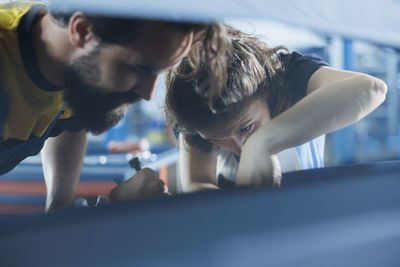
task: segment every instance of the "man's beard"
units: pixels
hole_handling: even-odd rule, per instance
[[[100,80],[100,72],[96,58],[98,51],[90,55],[81,57],[73,62],[72,66],[68,68],[65,74],[66,87],[65,94],[65,100],[74,113],[74,120],[80,127],[96,135],[100,134],[114,126],[127,112],[128,105],[136,102],[140,100],[140,96],[132,92],[118,93],[102,93],[102,89],[87,84],[81,77],[86,77],[87,80],[96,81]]]

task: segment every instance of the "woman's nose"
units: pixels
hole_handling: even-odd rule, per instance
[[[242,147],[243,145],[243,140],[241,138],[237,137],[233,137],[231,141],[231,150],[235,153],[239,155],[241,154]]]

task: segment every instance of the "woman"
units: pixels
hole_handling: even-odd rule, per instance
[[[287,166],[288,159],[294,162],[283,170],[323,167],[324,135],[356,122],[378,107],[385,99],[387,88],[383,81],[365,74],[334,69],[329,67],[318,58],[304,56],[295,52],[290,53],[285,47],[270,48],[264,43],[256,38],[227,26],[232,47],[226,47],[226,54],[229,59],[226,78],[223,77],[222,90],[218,90],[219,86],[208,82],[209,67],[201,52],[201,47],[192,49],[176,70],[167,74],[167,92],[165,107],[169,124],[179,132],[180,174],[183,191],[187,192],[208,189],[215,189],[226,183],[227,179],[239,185],[257,186],[264,185],[279,185],[281,176],[280,164]],[[275,155],[283,150],[287,157],[280,162]]]

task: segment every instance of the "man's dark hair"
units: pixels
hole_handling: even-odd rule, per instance
[[[93,32],[102,42],[125,45],[134,42],[138,35],[140,35],[145,24],[150,22],[157,23],[161,25],[175,30],[184,34],[192,32],[196,33],[203,31],[217,31],[217,23],[188,23],[168,21],[154,20],[126,17],[108,16],[84,13],[84,14],[93,24]],[[65,27],[67,26],[71,17],[76,12],[66,11],[50,11],[50,15],[60,26]]]
[[[208,74],[208,83],[213,84],[216,92],[221,92],[223,84],[220,77],[225,77],[231,45],[226,29],[223,24],[216,22],[202,23],[177,22],[157,20],[149,20],[127,17],[114,17],[101,15],[87,14],[83,13],[87,18],[92,21],[94,34],[98,37],[101,42],[121,45],[133,43],[143,30],[146,23],[158,23],[163,26],[169,27],[183,34],[192,32],[194,37],[191,50],[196,49],[194,53],[199,54],[208,64],[204,68]],[[50,10],[50,15],[60,26],[65,27],[67,26],[71,17],[76,11],[60,11],[58,8],[57,11]],[[194,75],[198,69],[195,66],[188,75]],[[209,95],[210,99],[213,97],[213,93]],[[196,62],[194,60],[192,65],[194,66]]]

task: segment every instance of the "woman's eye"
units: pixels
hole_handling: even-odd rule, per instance
[[[242,128],[240,131],[240,133],[244,133],[250,131],[252,128],[252,124],[251,124],[247,126]]]

